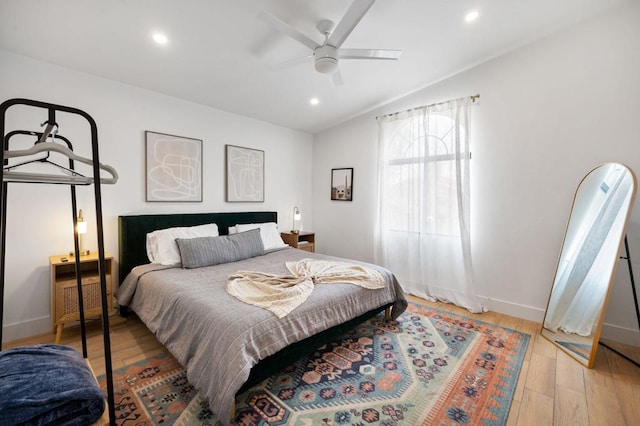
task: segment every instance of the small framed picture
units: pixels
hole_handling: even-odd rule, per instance
[[[337,168],[331,170],[331,200],[344,201],[352,201],[353,197],[353,168]]]

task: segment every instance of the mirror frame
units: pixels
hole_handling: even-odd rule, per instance
[[[607,162],[599,165],[590,170],[581,180],[574,194],[572,204],[555,271],[542,323],[540,329],[540,334],[558,348],[588,368],[592,368],[595,362],[600,336],[609,299],[624,243],[627,229],[635,199],[637,188],[637,179],[635,174],[629,167],[624,164],[616,162]],[[588,360],[586,360],[567,348],[559,344],[553,339],[546,335],[545,330],[549,333],[555,333],[545,328],[545,324],[549,311],[549,306],[555,285],[557,280],[557,276],[567,240],[568,233],[571,227],[571,221],[573,217],[579,192],[584,182],[597,170],[604,166],[612,164],[616,164],[624,168],[630,174],[632,181],[631,190],[632,192],[622,226],[612,268],[608,277],[607,287],[594,331],[588,338],[593,339]]]

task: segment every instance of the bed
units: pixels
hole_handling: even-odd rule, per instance
[[[230,228],[237,224],[277,223],[277,212],[241,212],[123,216],[119,216],[119,253],[121,285],[116,295],[122,312],[132,310],[187,371],[188,379],[208,401],[211,410],[221,419],[230,418],[236,393],[258,382],[355,325],[387,308],[391,308],[391,317],[395,318],[403,312],[408,304],[394,274],[382,267],[308,252],[288,247],[267,250],[264,254],[237,261],[187,269],[150,263],[146,253],[146,234],[160,229],[216,223],[220,235],[228,235]],[[225,289],[227,277],[240,271],[257,271],[280,276],[289,274],[285,263],[308,259],[345,262],[373,269],[385,279],[384,288],[373,290],[346,283],[316,284],[308,300],[280,319],[271,311],[245,303],[227,293]]]

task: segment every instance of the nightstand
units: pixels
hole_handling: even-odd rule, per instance
[[[79,321],[78,293],[75,272],[75,257],[67,255],[49,256],[51,276],[51,311],[52,327],[56,334],[55,343],[59,344],[65,322]],[[92,252],[88,255],[80,257],[80,267],[85,318],[100,317],[102,313],[101,304],[101,294],[99,270],[98,271],[99,260],[97,252]],[[112,256],[105,252],[105,268],[108,308],[109,312],[113,310],[112,284],[113,270],[114,265]]]
[[[315,252],[315,233],[301,231],[296,234],[288,232],[281,233],[281,237],[285,243],[292,247],[311,252]]]

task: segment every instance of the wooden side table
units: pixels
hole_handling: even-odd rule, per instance
[[[49,256],[51,276],[51,311],[52,327],[56,334],[55,343],[59,344],[65,322],[79,321],[78,291],[75,270],[75,257],[67,255]],[[97,251],[80,257],[80,267],[85,318],[96,317],[101,317],[101,292],[99,270],[99,260]],[[113,257],[105,252],[105,264],[106,286],[108,298],[108,311],[113,311],[113,299],[112,295],[113,283],[113,270],[114,266]]]
[[[285,232],[281,233],[281,237],[285,243],[292,247],[311,252],[315,252],[315,232],[308,232],[300,231],[299,233],[295,233]]]

